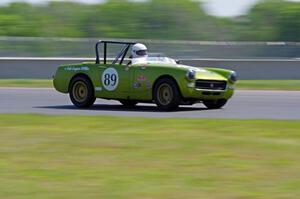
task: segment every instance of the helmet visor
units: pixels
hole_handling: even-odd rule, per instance
[[[147,55],[147,50],[138,50],[140,51],[136,51],[136,54],[140,56],[144,56]]]

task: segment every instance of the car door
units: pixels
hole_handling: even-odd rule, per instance
[[[130,89],[130,79],[131,77],[130,72],[130,68],[123,65],[115,64],[106,64],[100,71],[101,75],[100,73],[101,91],[101,97],[111,99],[127,99],[129,95]]]
[[[131,87],[131,92],[130,96],[132,99],[141,100],[150,100],[152,96],[152,84],[153,82],[151,80],[151,69],[143,65],[133,65],[131,66],[130,67],[131,77],[132,79],[130,87]]]

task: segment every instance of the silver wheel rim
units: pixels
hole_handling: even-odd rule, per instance
[[[88,93],[86,84],[85,83],[81,81],[77,81],[73,86],[72,93],[75,100],[80,103],[84,102],[87,98]]]
[[[160,85],[157,90],[157,94],[159,103],[163,105],[167,105],[170,104],[173,98],[173,91],[170,85],[166,83],[164,83]]]

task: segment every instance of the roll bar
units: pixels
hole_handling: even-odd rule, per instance
[[[137,44],[135,42],[131,42],[113,41],[104,41],[100,40],[96,43],[95,47],[96,55],[96,64],[100,64],[99,46],[100,45],[103,43],[104,49],[102,50],[104,50],[103,54],[104,58],[103,60],[104,64],[106,64],[107,58],[107,44],[124,44],[124,46],[123,48],[113,62],[114,65],[118,60],[121,56],[121,60],[120,63],[121,65],[131,45]]]

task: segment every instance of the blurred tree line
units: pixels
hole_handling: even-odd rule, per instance
[[[141,2],[133,2],[117,0],[108,0],[106,3],[94,5],[83,4],[68,2],[50,2],[44,5],[33,5],[25,3],[12,3],[6,6],[0,7],[0,36],[60,37],[65,37],[128,38],[151,39],[190,40],[203,40],[226,41],[230,40],[243,41],[300,41],[300,3],[281,0],[267,0],[261,1],[252,8],[248,14],[233,18],[226,18],[211,16],[206,14],[201,4],[197,1],[179,0],[152,0]]]

